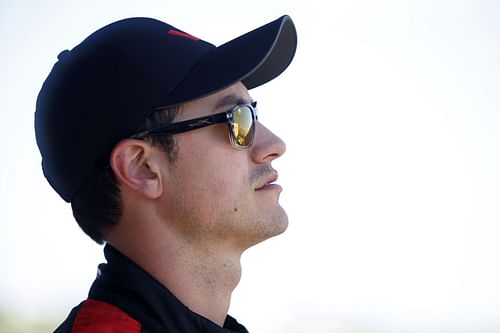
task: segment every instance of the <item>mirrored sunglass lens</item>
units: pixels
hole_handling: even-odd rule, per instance
[[[247,146],[251,144],[253,139],[254,131],[254,125],[252,113],[251,109],[247,106],[239,106],[235,111],[233,115],[233,133],[237,144],[241,146]]]

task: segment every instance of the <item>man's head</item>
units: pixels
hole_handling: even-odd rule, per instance
[[[221,183],[208,186],[209,180],[215,180],[215,171],[232,180],[243,175],[236,168],[243,168],[234,155],[241,150],[228,145],[233,150],[210,155],[210,151],[218,147],[216,142],[207,141],[201,146],[181,144],[187,138],[201,136],[223,126],[223,123],[179,134],[170,133],[144,133],[145,130],[163,125],[231,110],[228,114],[248,120],[253,108],[247,90],[267,82],[280,74],[291,63],[296,47],[296,33],[291,19],[285,16],[218,47],[203,41],[162,22],[146,18],[135,18],[118,21],[97,31],[72,50],[63,52],[43,86],[38,98],[35,119],[37,142],[41,152],[44,173],[49,182],[65,201],[72,202],[77,220],[94,220],[100,215],[107,215],[110,221],[119,217],[123,210],[123,189],[133,189],[135,185],[129,182],[134,176],[149,176],[156,180],[145,184],[155,184],[163,196],[177,184],[177,196],[170,196],[170,203],[178,199],[178,206],[209,199],[222,190],[227,198],[237,190],[237,184],[226,187]],[[271,157],[265,157],[269,162],[284,151],[284,144],[259,124],[255,126],[255,142],[244,154],[250,162],[252,151],[259,149],[259,142],[266,138],[273,138]],[[256,187],[270,181],[273,173],[269,163],[263,163],[264,168],[246,166]],[[155,163],[143,164],[148,152],[162,152],[170,166],[170,173],[149,169]],[[99,223],[82,228],[97,241],[102,240]],[[233,202],[233,212],[241,211],[242,207]],[[250,104],[238,110],[233,109],[240,104]],[[201,198],[201,188],[209,195]],[[143,193],[147,198],[151,193],[149,189]],[[227,164],[214,166],[225,159]],[[217,103],[229,108],[224,111]],[[205,178],[195,178],[203,174]]]

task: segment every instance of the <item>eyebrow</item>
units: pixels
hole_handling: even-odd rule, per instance
[[[233,94],[231,94],[224,97],[219,100],[214,108],[215,111],[235,106],[235,105],[248,103],[249,104],[253,102],[253,100],[249,100]]]

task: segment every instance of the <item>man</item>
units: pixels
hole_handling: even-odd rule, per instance
[[[283,232],[287,226],[287,216],[277,201],[282,188],[275,183],[278,175],[270,164],[285,152],[285,143],[257,121],[257,106],[247,91],[274,78],[283,72],[292,60],[296,47],[296,32],[292,21],[287,15],[218,47],[212,45],[165,23],[150,18],[130,18],[113,23],[95,32],[72,50],[61,52],[38,97],[35,118],[36,139],[41,153],[44,174],[51,185],[64,200],[71,203],[75,218],[83,230],[98,243],[105,243],[106,264],[101,264],[87,299],[75,308],[55,332],[248,332],[235,319],[227,315],[232,292],[241,278],[240,255],[250,246]]]

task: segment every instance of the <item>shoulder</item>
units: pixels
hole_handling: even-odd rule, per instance
[[[131,317],[121,309],[111,304],[101,301],[93,299],[86,299],[76,310],[71,321],[73,322],[68,325],[60,325],[72,329],[60,330],[62,326],[55,332],[82,333],[139,333],[141,330],[141,326],[140,322]]]

